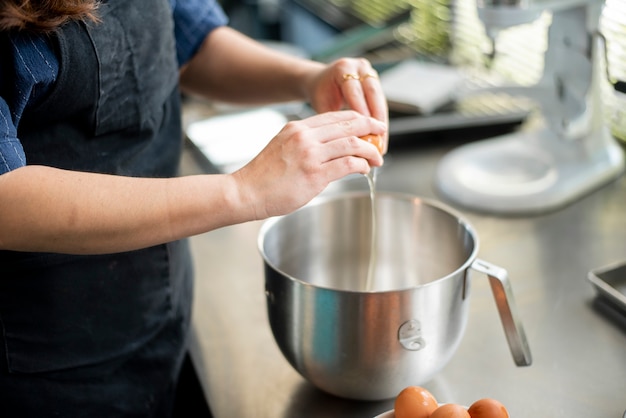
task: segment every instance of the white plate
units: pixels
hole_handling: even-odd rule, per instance
[[[187,136],[190,140],[210,162],[222,172],[231,173],[242,167],[255,157],[282,128],[288,122],[287,117],[276,110],[267,107],[263,107],[215,116],[192,123],[186,129]]]

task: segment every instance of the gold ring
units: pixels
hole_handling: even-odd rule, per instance
[[[378,75],[376,73],[372,72],[371,72],[360,76],[360,79],[363,80],[364,80],[371,77],[372,78],[378,78]]]
[[[343,77],[343,81],[354,80],[360,80],[360,76],[356,74],[349,73],[345,73],[342,77]]]

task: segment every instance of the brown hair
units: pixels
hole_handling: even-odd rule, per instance
[[[50,32],[55,30],[64,24],[72,20],[97,20],[96,13],[99,0],[0,0],[0,31],[15,30],[24,30],[40,32]]]

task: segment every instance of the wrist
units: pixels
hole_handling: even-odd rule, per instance
[[[241,169],[233,173],[225,175],[227,181],[225,185],[224,193],[227,206],[232,213],[241,215],[237,222],[245,222],[263,219],[263,215],[258,213],[257,207],[255,203],[254,190],[251,190],[243,175]]]
[[[299,89],[299,93],[304,101],[311,103],[313,100],[317,83],[322,73],[326,69],[326,65],[322,63],[314,61],[306,61],[300,73],[296,85]]]

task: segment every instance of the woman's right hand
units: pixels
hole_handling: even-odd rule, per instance
[[[386,124],[371,117],[364,116],[354,111],[339,111],[319,114],[306,119],[288,122],[284,127],[256,157],[244,167],[232,174],[241,198],[249,205],[255,220],[289,213],[303,206],[320,193],[333,181],[354,173],[367,174],[372,166],[381,166],[384,160],[375,146],[358,138],[368,134],[386,135]]]

